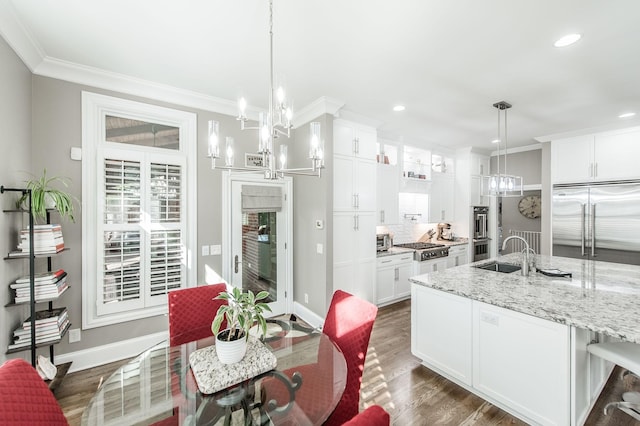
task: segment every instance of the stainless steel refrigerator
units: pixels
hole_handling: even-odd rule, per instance
[[[597,183],[577,185],[554,185],[552,205],[553,219],[552,223],[553,255],[574,258],[586,258],[594,260],[640,265],[640,181],[629,181],[618,183]]]

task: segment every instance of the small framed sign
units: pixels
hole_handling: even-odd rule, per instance
[[[263,167],[263,158],[261,154],[257,154],[245,153],[245,167]]]

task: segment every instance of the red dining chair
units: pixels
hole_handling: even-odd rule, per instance
[[[377,312],[377,306],[343,291],[339,290],[334,293],[324,324],[323,331],[341,350],[345,358],[347,369],[347,379],[344,392],[336,407],[324,424],[329,425],[341,425],[358,415],[361,381],[367,349],[373,325]],[[331,397],[331,392],[326,389],[333,389],[332,376],[324,373],[333,366],[321,364],[332,362],[331,357],[325,355],[331,349],[320,344],[318,351],[319,364],[309,364],[286,370],[285,374],[290,377],[297,371],[302,377],[302,384],[295,394],[295,404],[312,419],[320,417],[319,410],[323,410],[327,403],[326,398]],[[280,407],[288,402],[288,394],[282,385],[273,380],[266,380],[263,384],[266,400],[275,400]],[[269,413],[280,424],[296,424],[287,418],[288,414]]]
[[[45,426],[56,426],[69,425],[64,414],[53,394],[35,369],[29,363],[22,359],[11,359],[0,366],[0,425]]]
[[[340,425],[356,416],[359,411],[360,390],[366,355],[371,333],[378,309],[375,305],[341,290],[337,290],[334,294],[323,327],[323,331],[341,350],[345,357],[347,368],[347,383],[341,399],[337,406],[324,425]]]
[[[216,313],[219,307],[227,302],[223,300],[215,300],[213,299],[226,289],[226,284],[221,283],[213,285],[206,285],[190,288],[176,290],[168,292],[169,318],[169,333],[171,346],[179,345],[184,343],[201,339],[212,335],[211,326]],[[225,322],[223,322],[221,329],[226,327]]]
[[[373,405],[358,414],[350,420],[343,425],[346,426],[390,426],[390,416],[381,406],[377,405]]]

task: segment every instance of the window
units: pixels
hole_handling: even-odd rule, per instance
[[[191,271],[188,253],[195,251],[195,219],[190,221],[188,212],[195,212],[195,189],[195,171],[195,167],[188,167],[190,162],[195,162],[195,114],[89,93],[83,93],[83,254],[83,327],[90,328],[166,313],[167,292],[174,289],[195,285],[195,271]]]

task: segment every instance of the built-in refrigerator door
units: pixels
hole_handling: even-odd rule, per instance
[[[591,236],[588,231],[591,231],[589,201],[589,186],[567,187],[555,186],[553,191],[552,206],[553,217],[552,224],[552,236],[553,240],[552,251],[552,256],[558,256],[576,258],[584,258],[589,257]]]
[[[590,224],[589,256],[594,260],[640,265],[640,184],[635,183],[627,184],[603,185],[592,185],[590,192],[590,216],[595,219]]]

